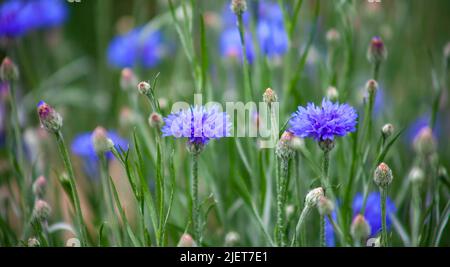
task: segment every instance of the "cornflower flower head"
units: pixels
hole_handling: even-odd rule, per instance
[[[347,104],[334,103],[326,99],[323,99],[321,107],[309,102],[306,107],[299,106],[297,111],[293,113],[289,122],[290,127],[289,130],[297,136],[303,138],[312,138],[320,143],[332,142],[336,136],[344,136],[356,130],[357,120],[358,116],[355,109]]]
[[[16,38],[24,35],[30,31],[36,29],[45,29],[59,26],[67,20],[68,14],[67,4],[63,1],[57,0],[36,0],[32,1],[20,0],[10,0],[3,3],[0,7],[0,37]]]
[[[224,137],[230,136],[231,124],[228,113],[219,111],[219,106],[206,107],[196,105],[198,106],[192,106],[188,109],[171,114],[164,119],[164,125],[162,129],[163,136],[172,136],[176,138],[188,138],[188,148],[191,152],[198,153],[208,143],[210,139],[218,139]]]
[[[152,68],[159,64],[163,58],[167,55],[167,51],[162,32],[156,30],[147,32],[141,28],[135,28],[127,33],[116,37],[110,42],[107,52],[108,63],[112,66],[118,68],[124,68],[136,66],[141,66],[145,68]]]
[[[282,11],[278,3],[274,3],[267,1],[259,1],[258,12],[257,35],[262,53],[267,56],[270,57],[280,56],[287,52],[289,44],[288,37],[285,28]]]

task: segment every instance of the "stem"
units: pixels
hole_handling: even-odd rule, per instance
[[[381,65],[380,62],[376,62],[374,65],[373,72],[373,78],[374,80],[378,80],[380,65]]]
[[[332,196],[332,191],[329,187],[328,175],[329,163],[329,152],[328,150],[324,150],[322,166],[323,170],[322,186],[325,190],[325,192],[329,192]],[[321,215],[320,218],[321,221],[320,226],[320,244],[321,248],[326,246],[325,225],[325,219],[323,215]]]
[[[101,168],[101,181],[104,199],[106,205],[108,216],[108,220],[110,221],[113,234],[114,234],[114,238],[118,245],[121,244],[120,233],[118,230],[118,224],[115,219],[118,219],[115,215],[115,211],[114,207],[112,194],[110,188],[108,167],[108,163],[106,158],[104,154],[103,153],[97,156],[100,158]]]
[[[293,238],[291,242],[291,246],[294,246],[296,242],[296,239],[298,234],[301,230],[306,218],[310,211],[310,207],[306,206],[305,206],[302,211],[296,226]]]
[[[198,195],[198,153],[193,153],[192,156],[192,190],[191,194],[192,206],[192,220],[194,235],[194,240],[197,240],[199,245],[200,245],[201,240],[200,221],[200,213]]]
[[[238,20],[238,28],[240,36],[241,42],[242,52],[243,64],[244,80],[245,94],[246,94],[245,98],[248,99],[249,96],[252,100],[254,98],[253,95],[251,80],[250,75],[249,62],[248,62],[246,45],[245,40],[245,34],[243,22],[242,14],[238,14],[237,16]]]
[[[14,134],[16,142],[16,151],[18,160],[18,164],[19,168],[22,168],[24,160],[23,152],[23,148],[21,134],[19,122],[18,110],[17,107],[15,97],[14,83],[11,81],[9,85],[10,89],[10,97],[11,111]]]
[[[419,224],[421,215],[420,200],[419,185],[415,181],[412,186],[412,191],[413,197],[412,202],[413,200],[413,211],[412,232],[412,246],[416,247],[419,243]]]
[[[281,158],[281,165],[280,174],[278,180],[279,185],[277,187],[278,190],[277,195],[277,222],[278,244],[280,246],[286,246],[285,237],[285,233],[284,226],[285,228],[284,215],[285,199],[286,189],[285,191],[288,175],[289,163],[289,159]]]
[[[71,161],[70,160],[68,151],[64,141],[63,135],[62,135],[61,131],[56,131],[55,134],[58,146],[59,151],[64,163],[66,170],[68,173],[74,207],[76,215],[78,222],[78,227],[79,227],[78,231],[80,235],[80,241],[82,246],[87,246],[87,234],[83,218],[79,197],[76,186],[74,173]]]
[[[387,241],[388,241],[386,222],[386,206],[387,192],[387,188],[381,188],[380,186],[381,200],[381,207],[382,223],[381,242],[381,246],[383,247],[387,247],[388,243]]]

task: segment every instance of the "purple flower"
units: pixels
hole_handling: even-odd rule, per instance
[[[11,0],[3,3],[0,7],[0,37],[19,37],[34,29],[48,28],[58,26],[66,21],[68,13],[67,6],[64,0]]]
[[[117,36],[110,42],[107,53],[108,62],[112,66],[118,68],[122,68],[138,66],[142,66],[145,68],[151,68],[157,66],[167,53],[162,34],[160,31],[155,31],[147,32],[142,29],[144,28],[136,28],[123,35]]]
[[[192,106],[188,109],[179,111],[179,112],[171,114],[164,119],[165,126],[162,129],[163,136],[172,136],[176,138],[188,138],[188,142],[192,144],[199,144],[203,145],[207,144],[210,139],[218,139],[224,137],[230,136],[231,122],[230,124],[229,116],[224,112],[219,112],[219,106],[213,106],[209,108],[202,106]]]
[[[95,177],[98,171],[98,157],[94,149],[94,146],[92,140],[92,132],[86,132],[80,134],[75,137],[71,144],[71,149],[72,153],[82,158],[83,160],[84,166],[86,173],[93,177]],[[126,150],[128,149],[128,141],[120,136],[114,131],[108,131],[108,136],[114,143],[117,150],[120,151],[121,149]],[[105,155],[108,160],[112,160],[113,156],[112,152],[107,152]]]
[[[381,229],[381,200],[379,192],[373,192],[368,195],[364,215],[371,228],[371,233],[370,237],[375,237]],[[391,214],[393,214],[397,211],[395,205],[390,198],[387,198],[386,205],[386,213],[387,211],[386,224],[388,230],[391,226],[392,222],[391,218]],[[360,212],[363,205],[364,197],[362,194],[358,193],[355,197],[353,201],[352,207],[353,211],[353,217],[357,216]],[[326,220],[326,240],[327,246],[335,246],[335,241],[334,230],[331,224],[327,218]],[[332,216],[334,220],[336,218],[336,213],[334,212]]]
[[[297,112],[293,113],[289,122],[290,128],[289,130],[297,136],[304,138],[308,137],[317,140],[315,141],[334,140],[334,136],[344,136],[348,133],[356,130],[357,118],[358,116],[355,109],[347,104],[332,103],[330,100],[323,99],[321,107],[316,106],[312,103],[308,103],[307,108],[299,106]]]
[[[229,58],[239,58],[239,60],[243,60],[242,52],[242,48],[240,36],[238,28],[236,26],[224,30],[221,34],[220,39],[220,49],[222,57]],[[251,35],[246,31],[245,35],[247,59],[250,64],[254,61],[254,54],[252,42]]]
[[[288,48],[288,37],[285,28],[284,24],[282,11],[280,7],[277,3],[263,1],[259,3],[258,10],[258,15],[257,34],[259,43],[262,53],[269,57],[278,56],[282,55],[287,52]]]
[[[421,131],[423,129],[430,126],[431,118],[430,114],[426,114],[421,116],[417,119],[408,127],[406,135],[407,141],[409,144],[413,144],[413,143],[415,139]],[[433,130],[433,132],[434,138],[438,139],[441,137],[441,133],[442,129],[441,130],[440,116],[437,116],[436,124]]]

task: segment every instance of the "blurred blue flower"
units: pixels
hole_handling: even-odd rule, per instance
[[[269,57],[280,56],[287,52],[289,43],[287,33],[286,34],[283,18],[283,14],[280,6],[276,3],[265,1],[259,1],[258,12],[257,34],[261,52]]]
[[[371,227],[371,237],[375,237],[381,229],[381,198],[379,192],[373,192],[368,195],[365,208],[364,216]],[[360,193],[358,193],[353,200],[352,208],[353,210],[353,218],[360,213],[364,200],[364,196]],[[386,209],[387,213],[386,224],[388,230],[391,226],[392,222],[390,213],[393,214],[397,211],[395,205],[388,196],[386,203]],[[335,246],[335,237],[333,228],[331,224],[327,218],[326,221],[326,240],[327,246]],[[336,214],[337,213],[333,212],[333,219],[336,219]]]
[[[347,104],[334,103],[326,99],[323,99],[321,107],[316,106],[312,103],[308,103],[306,108],[299,106],[297,112],[293,113],[289,121],[290,129],[288,129],[297,136],[304,138],[308,137],[317,140],[315,141],[334,140],[334,136],[345,136],[347,133],[355,131],[357,122],[357,118],[358,116],[355,109]]]
[[[221,33],[220,40],[220,47],[221,55],[226,58],[239,58],[239,60],[242,60],[242,50],[240,36],[239,31],[236,26],[225,30]],[[250,64],[254,61],[254,55],[253,46],[251,40],[251,35],[247,32],[245,33],[246,47],[247,59]]]
[[[209,108],[202,106],[192,106],[188,109],[171,114],[164,119],[165,124],[162,129],[163,136],[172,136],[176,138],[188,138],[189,143],[194,144],[199,144],[206,145],[210,139],[216,139],[228,136],[230,136],[231,123],[226,112],[220,112],[218,106],[213,106]]]
[[[141,66],[145,68],[151,68],[159,64],[167,53],[167,50],[164,44],[163,35],[159,30],[147,32],[143,30],[145,28],[136,28],[123,35],[117,36],[110,42],[107,52],[108,63],[112,66],[118,68]]]
[[[0,37],[8,37],[12,38],[17,37],[21,37],[29,31],[35,29],[41,29],[59,26],[66,21],[68,14],[67,5],[65,1],[59,0],[10,0],[3,3],[0,7]]]
[[[429,114],[425,114],[416,119],[408,128],[405,136],[407,140],[406,140],[408,144],[413,144],[414,140],[419,133],[426,127],[429,127],[431,121],[431,117]],[[440,139],[442,128],[441,130],[440,116],[437,116],[436,123],[436,124],[433,130],[433,134],[436,139]]]
[[[72,153],[82,158],[85,170],[88,175],[95,177],[98,172],[98,157],[94,149],[92,138],[92,132],[86,132],[80,134],[76,136],[72,142],[71,147]],[[108,136],[114,143],[117,150],[119,151],[128,149],[128,141],[120,136],[114,131],[108,131]],[[105,155],[108,160],[112,160],[113,156],[112,152],[107,152]]]

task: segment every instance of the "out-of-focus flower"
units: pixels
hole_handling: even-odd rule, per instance
[[[158,128],[162,127],[162,126],[164,122],[162,116],[158,113],[154,112],[149,116],[148,121],[150,126],[154,128]]]
[[[192,236],[186,233],[181,236],[179,241],[177,245],[177,247],[197,247],[197,245],[195,241],[193,240]]]
[[[120,87],[125,91],[133,90],[138,83],[138,79],[134,73],[132,69],[128,68],[123,68],[121,72]]]
[[[247,9],[247,4],[246,0],[232,0],[231,3],[230,8],[236,15],[240,15],[244,13]]]
[[[4,81],[8,81],[17,80],[19,77],[19,72],[17,67],[13,61],[10,58],[6,57],[5,57],[2,62],[0,66],[0,80]]]
[[[59,26],[67,20],[68,14],[67,4],[65,1],[57,0],[10,0],[3,3],[0,7],[0,37],[14,38],[23,36],[28,32],[35,29],[45,29]]]
[[[102,154],[109,151],[114,147],[114,143],[108,136],[107,130],[100,126],[99,126],[94,129],[94,130],[91,136],[93,145],[94,147],[94,151],[98,154]]]
[[[275,3],[267,1],[259,1],[258,12],[257,33],[259,45],[263,54],[269,57],[280,56],[287,52],[289,44],[288,37],[285,28],[282,11],[278,3]]]
[[[380,206],[381,200],[379,192],[373,192],[368,195],[366,203],[365,210],[363,215],[368,223],[371,229],[369,237],[375,237],[381,230],[381,210]],[[353,218],[359,214],[364,203],[364,197],[362,194],[358,193],[353,200],[352,208],[353,210]],[[393,214],[397,211],[395,205],[388,196],[386,203],[386,213],[387,211],[386,224],[388,230],[391,226],[392,222],[391,218],[391,214]],[[326,219],[326,230],[327,246],[335,246],[335,241],[334,231],[330,222]],[[338,217],[334,211],[332,216],[334,219]]]
[[[35,180],[32,187],[33,193],[33,194],[39,198],[42,198],[45,193],[47,184],[47,181],[45,177],[41,175]]]
[[[430,155],[434,153],[437,149],[437,142],[432,130],[430,127],[426,126],[421,129],[414,139],[413,146],[416,152],[423,155]]]
[[[35,220],[42,221],[46,221],[49,217],[51,212],[51,208],[49,204],[45,201],[40,199],[37,199],[35,203],[32,215],[32,218]]]
[[[430,125],[431,117],[428,113],[417,118],[408,128],[406,134],[407,142],[412,145],[413,145],[415,141],[423,129],[428,128]],[[440,116],[437,116],[436,123],[432,132],[433,136],[437,140],[441,137],[442,131],[441,125],[442,121]]]
[[[242,60],[243,59],[242,52],[241,41],[239,31],[236,26],[226,29],[221,33],[220,40],[220,50],[222,57],[227,58]],[[246,31],[245,33],[247,61],[251,64],[254,59],[254,54],[251,35]]]
[[[192,106],[188,109],[171,114],[164,119],[165,124],[162,129],[163,136],[172,136],[176,138],[188,138],[188,146],[191,145],[202,147],[207,144],[210,139],[218,139],[224,137],[230,136],[231,124],[228,114],[225,112],[220,112],[218,106],[213,106],[209,108],[202,106]]]
[[[164,42],[163,33],[157,30],[151,31],[145,31],[144,28],[136,28],[123,35],[117,36],[110,42],[107,52],[108,63],[112,66],[118,68],[122,68],[138,66],[146,68],[152,68],[159,64],[163,58],[167,55],[168,51],[167,47]]]
[[[369,45],[367,53],[367,57],[370,63],[373,63],[378,64],[387,59],[387,50],[382,39],[380,37],[376,36],[374,37],[373,37]]]
[[[390,123],[388,123],[384,125],[381,130],[382,134],[385,139],[392,135],[394,131],[394,126]]]
[[[332,103],[331,101],[324,99],[320,108],[312,103],[308,103],[307,108],[299,106],[297,112],[293,113],[289,121],[290,129],[295,135],[304,138],[312,138],[317,141],[334,140],[335,136],[344,136],[350,132],[356,131],[357,118],[358,116],[355,109],[347,104]]]
[[[357,214],[354,218],[351,225],[351,229],[350,232],[352,236],[355,240],[359,240],[359,241],[367,239],[370,235],[371,231],[371,227],[366,219],[362,214]]]
[[[227,233],[225,237],[225,245],[228,246],[235,246],[238,242],[239,244],[240,239],[240,235],[236,232],[235,231],[231,231]]]
[[[95,176],[98,171],[98,163],[99,159],[95,150],[92,137],[92,132],[87,132],[77,135],[71,144],[71,149],[72,153],[82,158],[83,160],[85,170],[88,175]],[[120,136],[114,131],[108,131],[108,138],[113,142],[116,149],[120,151],[120,149],[124,150],[128,150],[128,141]],[[108,160],[113,158],[112,152],[108,152],[104,154]]]

